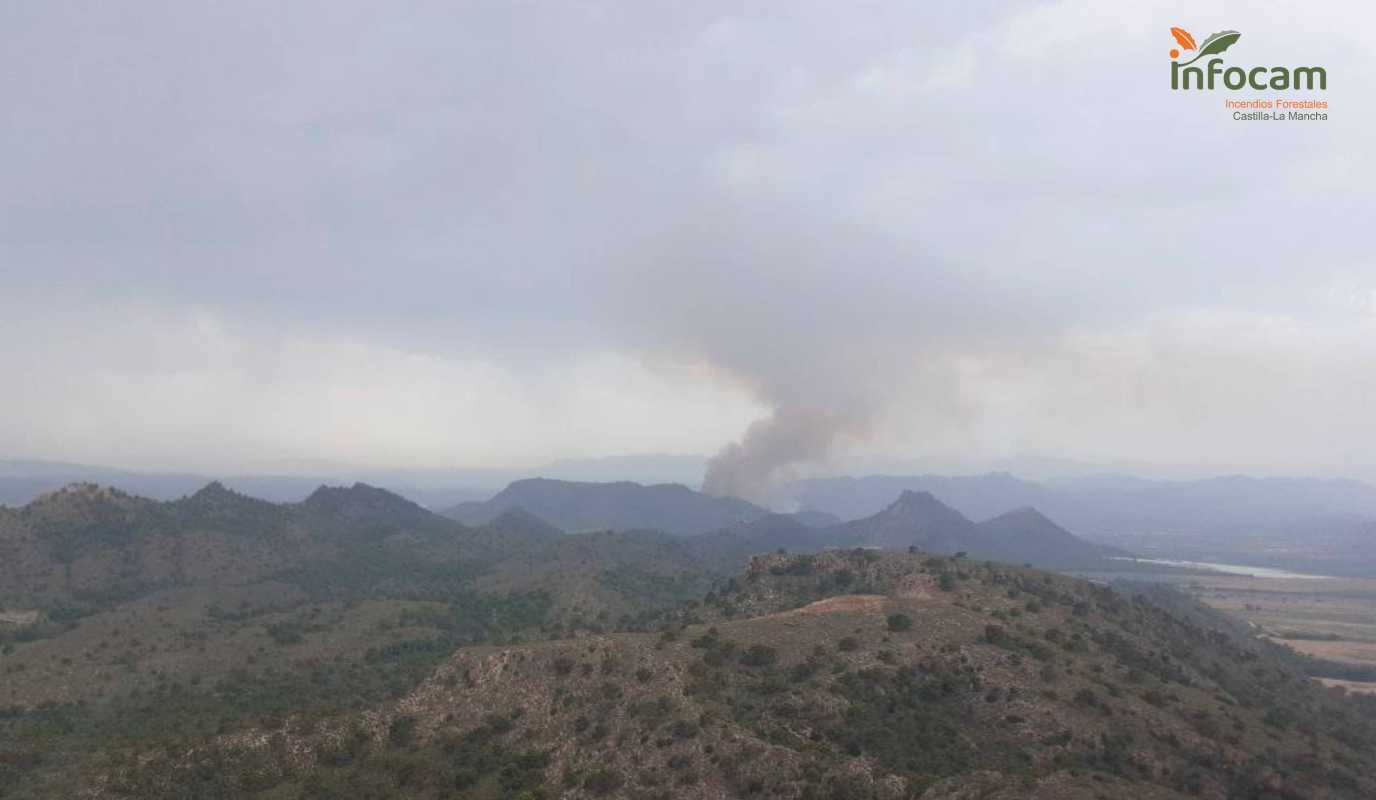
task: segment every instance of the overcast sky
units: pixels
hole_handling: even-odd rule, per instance
[[[0,7],[0,320],[0,458],[52,458],[148,469],[248,470],[289,458],[414,467],[526,465],[561,457],[647,452],[714,453],[753,430],[744,447],[772,465],[928,458],[976,465],[1022,455],[1376,479],[1376,263],[1372,250],[1376,169],[1376,12],[1364,2],[1109,3],[1105,2],[790,2],[102,3],[49,0]],[[1276,94],[1169,91],[1171,25],[1203,38],[1215,30],[1241,30],[1228,64],[1326,66],[1328,122],[1233,122],[1222,101]]]

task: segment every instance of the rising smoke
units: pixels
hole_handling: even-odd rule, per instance
[[[826,459],[844,438],[860,438],[867,432],[868,420],[863,414],[834,410],[811,410],[779,407],[770,417],[754,422],[739,441],[728,444],[709,462],[702,489],[705,493],[722,496],[734,496],[758,501],[765,500],[769,490],[790,467]]]
[[[799,468],[825,461],[848,447],[870,440],[899,398],[912,398],[914,385],[921,384],[928,406],[946,413],[951,407],[951,383],[930,350],[945,337],[968,331],[976,315],[969,312],[968,290],[960,276],[852,227],[809,218],[796,210],[767,212],[711,198],[687,216],[693,221],[657,234],[645,250],[627,256],[627,264],[654,264],[654,270],[626,270],[610,290],[621,302],[610,319],[631,326],[626,335],[651,351],[706,363],[749,390],[770,411],[710,459],[701,489],[706,493],[766,502],[773,487]]]

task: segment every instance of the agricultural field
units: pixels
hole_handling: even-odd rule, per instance
[[[1196,572],[1188,575],[1163,575],[1154,577],[1171,584],[1209,606],[1246,621],[1259,637],[1287,646],[1301,654],[1348,668],[1343,670],[1330,665],[1323,671],[1344,673],[1319,677],[1326,685],[1341,686],[1349,691],[1376,692],[1376,578],[1264,577]]]

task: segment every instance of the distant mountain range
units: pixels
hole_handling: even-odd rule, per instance
[[[601,483],[564,481],[537,478],[516,481],[487,501],[462,503],[442,513],[470,525],[484,524],[511,509],[520,508],[566,531],[654,529],[676,534],[700,533],[758,519],[771,513],[745,500],[708,496],[680,484],[645,485],[629,482]]]
[[[927,492],[903,491],[881,511],[843,524],[827,513],[774,514],[742,500],[709,496],[675,484],[645,486],[631,482],[587,483],[532,479],[513,483],[487,502],[463,504],[444,513],[469,525],[483,525],[502,514],[520,510],[567,530],[658,530],[681,535],[696,535],[689,545],[702,560],[734,571],[747,556],[780,548],[794,550],[863,547],[897,550],[915,549],[942,554],[965,552],[975,558],[1032,563],[1049,568],[1085,568],[1103,565],[1102,557],[1123,552],[1080,540],[1029,506],[977,524]]]
[[[900,550],[912,548],[945,555],[963,551],[974,558],[1031,563],[1052,568],[1104,567],[1102,557],[1123,552],[1081,540],[1028,506],[977,524],[928,492],[902,491],[878,512],[844,523],[832,514],[816,511],[777,515],[739,499],[708,496],[679,485],[643,485],[627,482],[600,484],[531,479],[515,482],[487,502],[463,504],[444,513],[470,525],[482,525],[502,514],[519,510],[568,530],[659,530],[692,537],[688,545],[701,561],[725,570],[737,570],[751,555],[781,549],[800,551],[861,547]]]
[[[468,526],[431,512],[394,493],[360,483],[349,487],[320,487],[301,502],[280,504],[254,499],[212,482],[190,496],[164,503],[93,484],[75,484],[45,495],[18,509],[0,508],[0,607],[41,608],[67,617],[103,612],[163,591],[194,591],[204,598],[239,598],[249,586],[264,594],[323,600],[450,597],[459,582],[487,597],[547,597],[553,626],[654,609],[702,595],[717,576],[677,537],[658,531],[630,531],[571,536],[524,510],[509,509],[484,525]]]
[[[829,522],[831,517],[777,515],[741,500],[711,497],[679,485],[599,484],[533,479],[514,483],[491,500],[456,509],[463,522],[438,515],[394,493],[371,486],[319,487],[300,503],[277,504],[249,497],[215,482],[177,501],[162,502],[91,484],[78,484],[44,495],[19,509],[0,509],[0,600],[25,596],[53,603],[105,602],[99,598],[131,597],[176,586],[245,584],[268,579],[302,585],[308,592],[383,591],[403,580],[411,592],[447,565],[490,572],[490,584],[521,591],[580,575],[584,589],[563,594],[597,598],[584,612],[619,607],[602,585],[608,563],[634,570],[638,581],[733,572],[754,555],[782,548],[795,551],[864,547],[944,553],[1057,568],[1092,567],[1113,550],[1082,541],[1029,508],[977,525],[928,493],[905,492],[881,512],[852,522],[812,527],[802,521]],[[599,536],[572,536],[560,530],[602,531]]]
[[[901,551],[911,549],[936,554],[964,553],[968,558],[1030,564],[1051,569],[1105,569],[1104,557],[1124,554],[1121,550],[1084,541],[1059,526],[1034,509],[1025,507],[980,523],[973,522],[928,492],[905,491],[886,508],[868,517],[824,528],[807,528],[787,515],[772,515],[729,530],[719,531],[692,539],[689,543],[702,559],[726,569],[737,568],[752,555],[776,550],[813,551],[862,547]]]
[[[646,454],[582,459],[565,459],[529,469],[378,469],[320,462],[270,464],[248,473],[211,475],[187,472],[152,473],[66,462],[34,460],[0,460],[0,506],[22,506],[40,495],[74,483],[92,483],[115,486],[135,495],[158,500],[173,500],[194,493],[213,479],[233,490],[272,502],[299,502],[322,484],[336,485],[360,482],[388,489],[430,509],[446,508],[461,502],[484,499],[515,480],[536,476],[562,480],[608,482],[631,479],[655,482],[672,482],[696,485],[704,473],[706,460],[703,456]]]
[[[1191,532],[1228,529],[1272,529],[1356,519],[1376,519],[1376,487],[1359,481],[1232,476],[1186,481],[1164,481],[1112,475],[1063,479],[1041,483],[1024,480],[1006,472],[967,476],[936,475],[843,477],[798,481],[786,487],[783,494],[802,509],[823,511],[848,520],[875,513],[901,491],[928,491],[971,518],[986,518],[1024,507],[1035,507],[1080,535],[1152,532]]]
[[[798,509],[793,519],[815,529],[872,516],[888,507],[903,491],[929,492],[969,520],[987,520],[1021,508],[1033,508],[1076,536],[1146,556],[1278,567],[1325,574],[1376,575],[1376,488],[1358,481],[1234,476],[1182,481],[1151,480],[1117,475],[1079,476],[1035,482],[1005,472],[965,476],[934,475],[843,477],[799,481],[782,487],[773,499],[776,505]],[[512,479],[515,473],[494,470],[392,471],[354,480],[384,487],[416,503],[472,525],[490,522],[509,509],[522,508],[563,531],[657,529],[679,535],[697,534],[765,519],[773,512],[741,500],[703,496],[680,483],[655,482],[647,486],[603,479],[608,476],[677,475],[689,480],[700,473],[701,459],[691,456],[645,456],[557,463],[542,469],[543,479]],[[202,476],[174,473],[155,475],[58,462],[0,461],[0,505],[19,506],[70,482],[89,482],[117,486],[134,495],[168,501],[192,495],[210,481]],[[220,481],[227,489],[274,502],[299,503],[323,483],[338,484],[339,479],[268,475],[231,477]]]
[[[1206,531],[1292,530],[1376,520],[1376,487],[1356,480],[1230,476],[1184,481],[1157,480],[1110,474],[1030,481],[1004,471],[978,475],[952,476],[935,474],[821,478],[793,482],[776,491],[774,505],[827,516],[809,518],[809,524],[822,525],[869,516],[888,506],[903,490],[927,491],[971,519],[986,519],[1023,507],[1034,507],[1076,534],[1097,537],[1148,532],[1196,533]],[[23,460],[0,461],[0,505],[19,506],[70,483],[87,482],[115,486],[134,495],[170,501],[192,494],[215,478],[234,491],[274,502],[299,502],[321,485],[361,482],[388,489],[430,509],[449,509],[463,503],[458,519],[479,513],[473,502],[489,500],[500,503],[504,488],[537,476],[554,482],[679,484],[691,488],[702,478],[702,457],[648,455],[556,462],[534,470],[374,470],[315,464],[321,474],[207,476],[193,473],[147,473],[62,462]],[[587,527],[641,527],[622,520],[606,524],[593,519]],[[586,521],[577,519],[562,523],[550,520],[561,528],[577,531]]]
[[[1005,472],[970,476],[939,475],[846,477],[800,481],[783,488],[782,502],[847,518],[876,513],[899,491],[928,491],[971,518],[987,518],[1032,506],[1078,536],[1152,557],[1263,566],[1334,575],[1376,575],[1376,487],[1358,481],[1234,476],[1184,481],[1164,481],[1112,475],[1058,479],[1040,483],[1024,480]]]

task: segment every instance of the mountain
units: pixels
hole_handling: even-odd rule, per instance
[[[1011,511],[980,523],[975,528],[981,543],[973,547],[971,554],[1014,563],[1031,563],[1043,568],[1080,569],[1098,565],[1103,557],[1124,555],[1122,550],[1086,542],[1058,525],[1034,508],[1027,507]]]
[[[503,592],[539,592],[562,571],[595,562],[625,570],[635,568],[651,583],[663,573],[698,589],[703,571],[696,557],[673,543],[673,537],[657,531],[625,532],[615,539],[567,535],[524,509],[509,509],[485,525],[470,527],[431,512],[396,494],[361,483],[348,487],[319,487],[300,503],[278,504],[251,498],[214,482],[176,501],[158,502],[94,484],[76,484],[42,496],[20,509],[0,509],[0,604],[55,610],[79,617],[161,592],[194,587],[204,595],[271,580],[323,599],[385,595],[427,597],[456,581],[480,588],[499,585]],[[599,594],[603,607],[581,606],[579,613],[630,610],[616,588]],[[543,579],[533,573],[517,581],[510,565],[544,564]],[[504,576],[484,584],[476,579],[486,574]],[[648,587],[627,586],[632,593]]]
[[[457,649],[403,693],[353,710],[301,720],[274,717],[235,732],[206,732],[188,746],[151,749],[98,770],[104,797],[318,797],[711,798],[993,800],[1248,798],[1355,800],[1376,795],[1376,701],[1325,691],[1301,673],[1281,648],[1112,589],[1033,570],[904,554],[847,551],[761,557],[727,587],[684,609],[658,633],[624,632]]]
[[[1054,523],[1035,509],[1025,507],[976,524],[928,492],[904,491],[897,500],[877,514],[839,526],[837,541],[892,550],[914,548],[927,552],[947,554],[963,552],[972,558],[1012,563],[1029,563],[1035,566],[1054,569],[1085,569],[1102,567],[1104,556],[1121,555],[1122,551],[1084,541]]]
[[[896,500],[883,510],[871,516],[844,524],[840,529],[842,537],[859,545],[891,549],[904,549],[913,546],[930,552],[951,553],[966,550],[975,543],[975,525],[958,512],[938,500],[929,492],[903,491]]]
[[[63,603],[78,609],[102,604],[108,598],[132,598],[174,585],[258,580],[325,548],[301,535],[293,514],[276,506],[231,493],[215,483],[180,501],[161,503],[92,484],[74,484],[6,513],[0,546],[7,550],[0,573],[0,602]]]
[[[700,480],[707,464],[704,456],[648,454],[581,459],[567,459],[528,469],[380,469],[321,461],[275,462],[258,465],[257,470],[214,477],[232,490],[274,502],[299,502],[321,484],[337,485],[358,482],[384,487],[431,509],[448,508],[458,503],[484,499],[511,482],[533,475],[572,481],[615,481],[633,479],[661,482],[694,483]],[[191,493],[213,479],[209,476],[189,473],[152,473],[66,462],[0,459],[0,505],[23,506],[41,495],[74,483],[112,484],[132,494],[159,500],[173,500]]]
[[[767,514],[692,538],[644,529],[568,534],[526,509],[509,509],[482,527],[466,526],[374,486],[320,487],[299,503],[269,503],[215,483],[166,503],[87,483],[0,512],[0,791],[4,799],[216,797],[613,798],[996,798],[1367,797],[1376,789],[1376,700],[1322,691],[1304,676],[1319,667],[1158,586],[1149,599],[1018,565],[1019,560],[1074,561],[1103,554],[1030,508],[975,524],[928,493],[906,492],[872,517],[816,529],[792,515]],[[966,551],[962,559],[909,547]]]
[[[827,512],[848,521],[874,514],[883,509],[903,491],[929,492],[971,519],[986,519],[1023,506],[1047,508],[1054,493],[1040,484],[1020,479],[1008,473],[991,473],[986,475],[953,477],[940,475],[843,477],[812,479],[793,482],[781,490],[787,501],[797,504],[799,508]]]
[[[755,521],[692,538],[690,545],[699,558],[719,569],[738,569],[752,556],[777,550],[812,551],[861,547],[888,550],[914,549],[937,554],[964,553],[972,558],[1033,565],[1053,569],[1102,569],[1104,556],[1121,555],[1122,551],[1084,541],[1063,529],[1034,509],[1020,509],[977,525],[927,492],[904,491],[881,512],[851,522],[817,529],[803,524],[793,515],[769,515]]]
[[[968,476],[878,476],[800,481],[785,488],[785,501],[850,518],[877,513],[901,490],[928,491],[972,519],[990,518],[1025,507],[1034,507],[1078,536],[1156,558],[1244,564],[1332,575],[1376,576],[1376,550],[1370,545],[1376,530],[1376,487],[1357,481],[1232,476],[1186,481],[1151,480],[1115,475],[1080,476],[1035,483],[1002,473]]]
[[[1154,531],[1191,532],[1244,528],[1279,529],[1340,520],[1376,519],[1376,487],[1358,481],[1299,478],[1259,478],[1232,476],[1183,481],[1152,480],[1114,475],[1105,475],[1059,479],[1041,483],[1023,480],[1005,472],[966,476],[880,476],[815,479],[796,482],[785,488],[786,495],[801,508],[823,511],[849,520],[877,512],[900,490],[928,491],[971,518],[987,518],[1030,505],[1040,509],[1069,529],[1083,535]]]
[[[443,513],[469,525],[482,524],[513,508],[521,508],[566,531],[655,529],[677,534],[696,534],[760,518],[769,512],[744,500],[706,495],[679,484],[643,485],[631,482],[600,483],[576,482],[534,478],[514,482],[487,501],[463,503]]]
[[[460,530],[450,521],[393,492],[361,483],[356,483],[350,487],[320,486],[296,507],[302,514],[319,522],[324,527],[337,535],[361,535],[374,538],[381,538],[404,531],[414,535],[422,534],[453,537]]]

